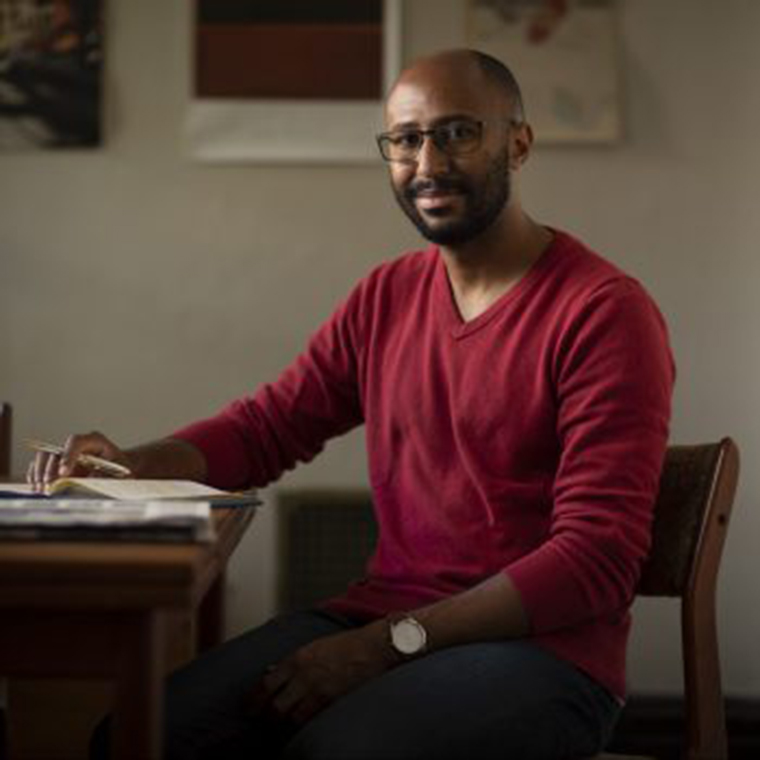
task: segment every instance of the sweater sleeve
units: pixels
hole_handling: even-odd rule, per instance
[[[313,336],[304,352],[272,383],[262,385],[254,395],[237,399],[213,417],[189,425],[175,432],[172,437],[188,441],[202,451],[207,461],[207,482],[222,488],[263,487],[300,462],[308,462],[319,453],[328,439],[343,434],[364,421],[358,380],[359,348],[357,325],[361,298],[361,285]]]
[[[505,568],[518,590],[535,634],[545,633],[624,611],[633,599],[642,561],[649,550],[653,507],[667,441],[674,370],[665,325],[655,305],[635,280],[618,279],[601,287],[591,294],[564,330],[553,359],[557,409],[557,435],[561,450],[553,491],[553,508],[548,538],[540,547]]]

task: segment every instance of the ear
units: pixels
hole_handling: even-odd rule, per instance
[[[511,131],[510,148],[510,169],[517,172],[527,160],[531,151],[534,138],[532,127],[526,122],[522,123],[513,127]]]

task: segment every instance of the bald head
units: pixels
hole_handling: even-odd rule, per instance
[[[418,60],[403,72],[388,96],[385,109],[386,131],[378,136],[379,147],[388,164],[392,187],[400,206],[425,238],[451,250],[467,246],[490,230],[509,226],[521,213],[518,196],[513,192],[513,180],[528,157],[533,138],[531,129],[524,121],[519,87],[510,71],[496,59],[473,50],[450,50]]]
[[[524,121],[524,109],[520,87],[510,69],[496,58],[476,50],[466,49],[453,49],[434,54],[417,60],[402,72],[390,93],[386,103],[390,104],[398,90],[409,85],[426,88],[434,88],[448,92],[467,91],[470,95],[495,96],[499,105],[505,109],[509,119],[519,122]]]

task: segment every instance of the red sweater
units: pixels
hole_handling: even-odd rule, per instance
[[[228,406],[217,416],[190,426],[175,434],[199,447],[208,459],[209,482],[221,487],[263,486],[320,451],[326,440],[364,423],[379,539],[365,578],[328,606],[364,619],[416,607],[464,590],[499,572],[507,572],[522,597],[536,643],[580,667],[618,696],[624,693],[625,650],[631,605],[641,564],[649,546],[652,509],[666,443],[674,371],[664,323],[655,305],[638,283],[564,233],[558,232],[554,242],[520,282],[477,318],[463,323],[453,300],[443,260],[435,246],[380,266],[359,284],[279,380]]]

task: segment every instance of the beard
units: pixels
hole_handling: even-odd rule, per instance
[[[431,242],[440,245],[461,245],[478,237],[492,225],[508,202],[511,194],[511,177],[509,169],[509,150],[506,146],[492,162],[483,181],[477,184],[465,176],[457,174],[446,175],[435,178],[416,180],[403,188],[393,185],[394,194],[401,208],[422,235]],[[420,194],[431,191],[449,191],[462,194],[465,204],[465,211],[457,218],[432,226],[418,210],[415,201]]]

